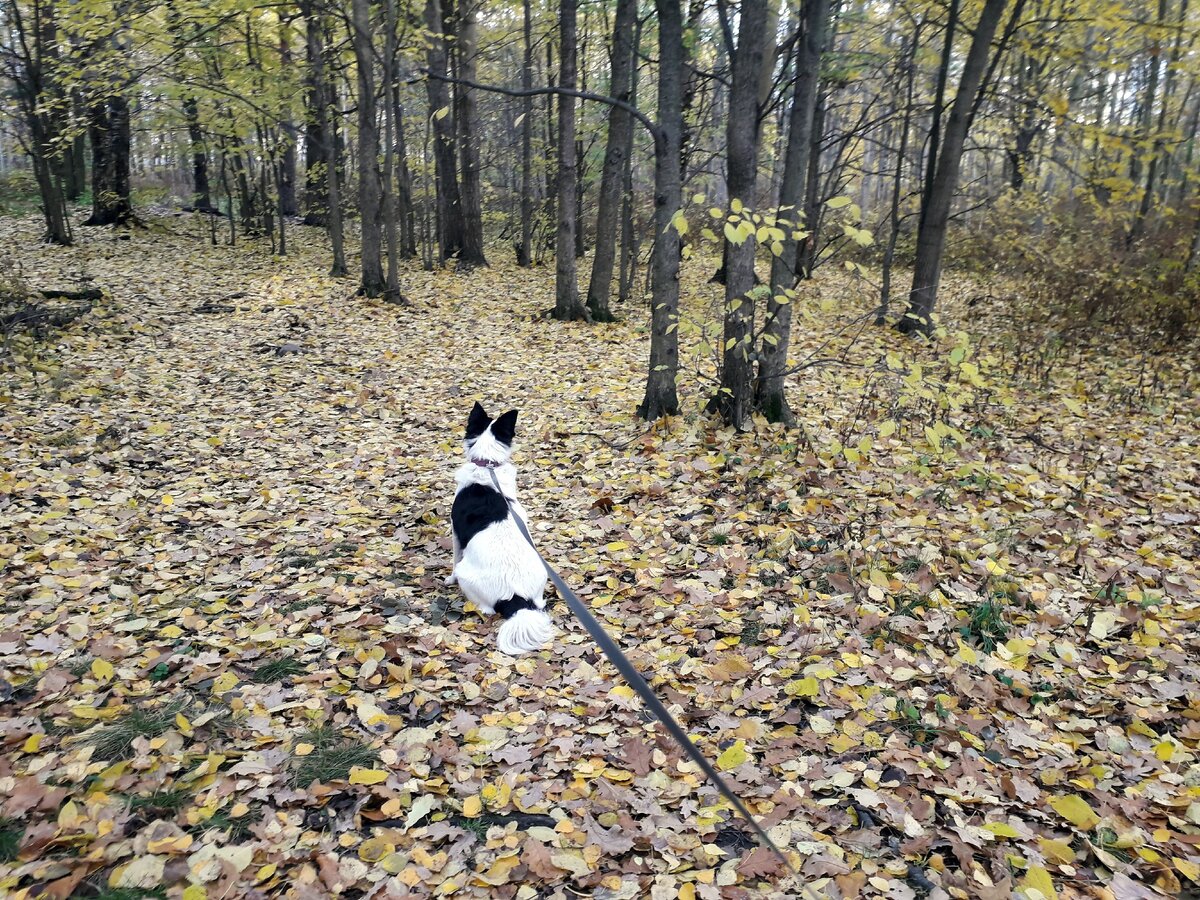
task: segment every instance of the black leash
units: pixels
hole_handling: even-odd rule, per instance
[[[634,666],[583,603],[538,552],[526,525],[511,507],[512,501],[503,493],[493,468],[487,470],[497,490],[509,505],[511,514],[523,536],[538,555],[546,569],[548,576],[570,609],[627,682],[641,697],[649,709],[691,759],[751,826],[764,846],[773,851],[791,871],[795,871],[787,858],[691,740],[658,698]]]

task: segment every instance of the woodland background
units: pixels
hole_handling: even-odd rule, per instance
[[[750,897],[1194,897],[1200,877],[1200,761],[1196,331],[1200,315],[1200,11],[1187,0],[829,0],[476,2],[380,0],[0,0],[0,451],[0,741],[0,889],[15,897]],[[652,722],[564,611],[554,647],[516,662],[495,654],[493,629],[444,586],[451,475],[467,409],[520,406],[518,467],[540,548],[588,602],[790,856],[799,875],[781,868]]]

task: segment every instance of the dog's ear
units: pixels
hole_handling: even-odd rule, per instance
[[[515,410],[510,410],[499,417],[493,424],[491,428],[492,433],[500,443],[511,445],[515,436],[515,429],[518,412]]]
[[[486,431],[491,420],[481,404],[477,401],[474,405],[469,416],[466,428],[466,439],[477,438]]]

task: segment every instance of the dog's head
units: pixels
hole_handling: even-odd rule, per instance
[[[467,457],[470,461],[489,462],[499,464],[507,463],[511,455],[517,416],[517,410],[511,410],[493,420],[477,401],[473,407],[467,422],[464,444]]]

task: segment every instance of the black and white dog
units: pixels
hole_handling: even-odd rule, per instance
[[[477,401],[469,416],[465,438],[466,463],[456,471],[457,488],[451,514],[454,555],[453,573],[445,580],[448,585],[457,583],[465,596],[484,614],[499,613],[505,620],[498,633],[498,648],[506,654],[517,655],[539,649],[556,631],[545,611],[546,568],[536,552],[524,538],[513,517],[518,516],[527,524],[528,516],[516,497],[516,469],[510,461],[518,411],[511,410],[493,421]],[[494,472],[504,494],[497,492],[490,473]]]

